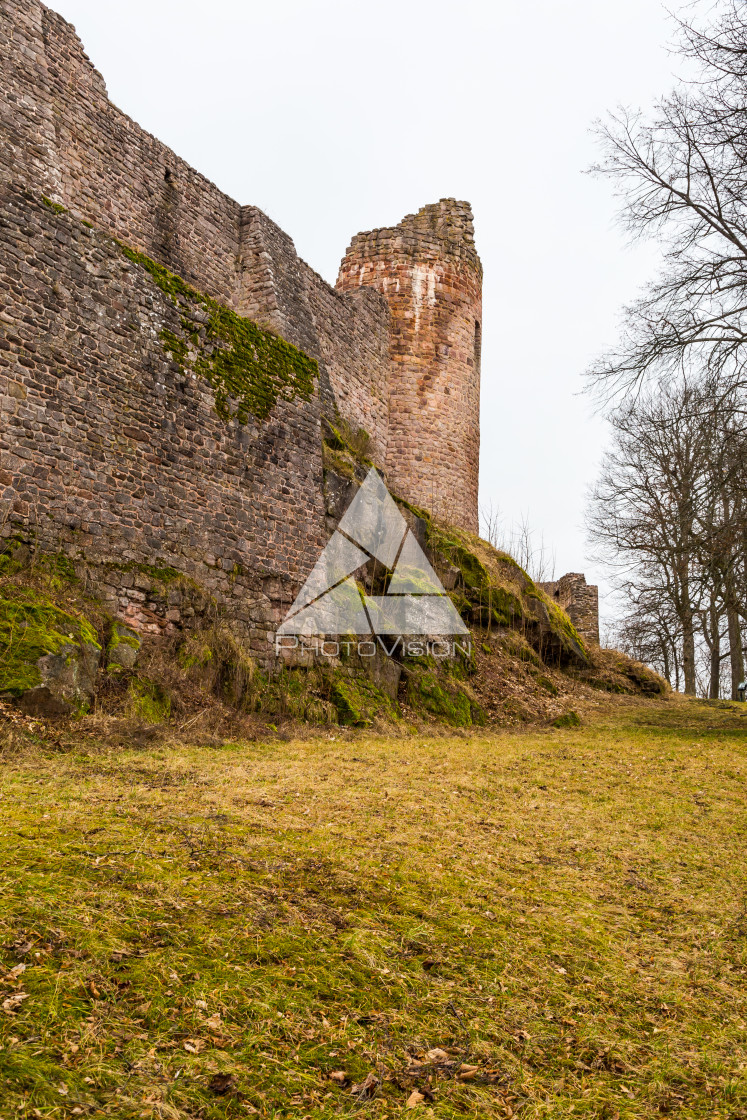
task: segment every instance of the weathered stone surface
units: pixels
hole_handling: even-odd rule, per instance
[[[356,669],[363,672],[384,694],[389,696],[393,701],[397,701],[402,668],[400,663],[387,655],[379,647],[373,657],[353,657],[352,662]]]
[[[340,520],[349,505],[353,499],[360,485],[358,481],[345,478],[331,471],[326,471],[324,479],[325,506],[327,514],[336,522]]]
[[[19,702],[19,707],[24,714],[33,718],[52,719],[68,716],[74,711],[73,705],[61,699],[52,693],[48,686],[39,686],[25,692]]]
[[[141,640],[136,630],[121,622],[115,621],[107,648],[106,655],[106,662],[107,670],[115,672],[122,669],[129,670],[135,667],[141,644]]]
[[[583,639],[595,645],[599,645],[599,622],[598,589],[597,585],[588,585],[582,573],[567,573],[556,581],[546,582],[539,585],[551,599],[567,613],[576,629]]]
[[[389,341],[392,370],[389,385],[389,421],[385,464],[389,483],[400,496],[457,526],[478,532],[478,494],[482,268],[474,244],[473,218],[469,203],[443,199],[403,219],[396,227],[356,235],[342,263],[336,287],[347,294],[372,286],[386,297],[393,320]]]
[[[85,643],[65,645],[58,653],[47,654],[37,661],[37,668],[40,674],[42,686],[47,688],[53,696],[62,701],[79,706],[86,707],[92,702],[96,688],[96,678],[102,650],[92,644]]]
[[[542,600],[533,596],[528,596],[525,602],[525,610],[534,627],[535,633],[529,636],[531,643],[538,651],[544,660],[550,664],[574,664],[585,667],[588,663],[587,654],[568,628],[554,624],[547,606]]]

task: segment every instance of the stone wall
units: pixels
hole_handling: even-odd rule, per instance
[[[2,536],[24,533],[97,565],[109,599],[127,616],[152,609],[144,566],[166,564],[200,583],[241,622],[258,650],[305,578],[324,542],[320,416],[340,417],[371,434],[371,453],[402,497],[470,528],[477,528],[480,273],[468,205],[444,199],[391,229],[358,236],[346,258],[335,290],[298,257],[292,239],[255,206],[240,206],[110,103],[104,84],[70,24],[36,0],[0,0],[0,483]],[[292,343],[318,362],[318,378],[309,399],[280,400],[265,420],[222,420],[210,384],[186,370],[163,345],[163,331],[179,334],[182,315],[141,265],[130,260],[113,238],[159,262],[202,292]],[[161,626],[178,608],[168,601],[152,623]]]
[[[267,635],[282,615],[326,541],[322,487],[319,396],[277,402],[267,420],[225,421],[215,413],[213,391],[206,381],[185,373],[166,351],[159,336],[164,329],[179,333],[184,315],[140,266],[131,262],[111,238],[50,207],[23,188],[0,184],[0,504],[4,512],[3,535],[21,534],[97,566],[109,600],[118,596],[107,573],[113,568],[140,570],[140,587],[125,577],[116,612],[129,619],[148,598],[145,568],[172,567],[197,581],[239,622],[259,657],[268,655]]]
[[[237,260],[240,249],[240,206],[139,126],[109,101],[103,79],[92,65],[70,23],[35,0],[0,0],[0,32],[3,59],[2,138],[0,145],[0,167],[4,178],[20,181],[70,208],[74,213],[158,259],[197,286],[235,307],[238,290]]]
[[[478,488],[482,269],[475,249],[472,214],[468,203],[444,199],[405,218],[398,226],[356,235],[342,263],[336,287],[345,293],[370,286],[384,294],[392,314],[390,349],[393,366],[389,387],[389,425],[386,464],[389,481],[400,494],[446,520],[477,533],[478,527]]]
[[[336,410],[354,427],[363,427],[372,438],[372,454],[383,466],[388,442],[390,359],[389,355],[390,315],[386,300],[374,290],[344,295],[331,288],[315,271],[297,257],[291,238],[255,206],[242,208],[242,270],[239,306],[240,313],[268,326],[320,361],[320,390],[325,414],[333,416]]]
[[[562,608],[567,612],[574,626],[584,640],[593,644],[599,645],[599,622],[598,589],[597,585],[588,585],[584,575],[580,573],[568,573],[555,581],[542,583],[538,585]]]

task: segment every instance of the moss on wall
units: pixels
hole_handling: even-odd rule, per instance
[[[279,400],[311,399],[319,369],[316,361],[289,343],[194,288],[162,265],[124,243],[117,241],[122,253],[132,262],[143,268],[162,292],[181,312],[181,335],[167,329],[161,330],[160,339],[165,350],[183,371],[197,374],[209,383],[214,392],[216,413],[223,419],[246,423],[250,416],[259,421],[265,420]]]
[[[545,592],[533,585],[527,595],[543,604],[548,614],[550,630],[566,649],[576,647],[585,658],[588,653],[586,645],[566,613]]]
[[[347,676],[335,671],[328,678],[329,695],[336,708],[340,724],[358,727],[370,726],[378,718],[396,723],[401,717],[390,698],[371,681],[365,678]]]
[[[100,650],[96,632],[88,621],[58,608],[49,598],[30,587],[22,588],[4,588],[0,596],[0,691],[18,696],[42,683],[37,663],[46,654],[58,654],[67,647],[90,645]]]
[[[479,705],[471,698],[466,689],[449,680],[445,674],[439,674],[433,669],[409,669],[407,677],[406,694],[408,703],[417,714],[426,714],[440,721],[459,727],[466,727],[476,724],[481,725],[486,722],[485,714]]]
[[[46,196],[42,195],[42,201],[47,208],[59,215],[67,212],[66,207],[59,203],[56,203]]]

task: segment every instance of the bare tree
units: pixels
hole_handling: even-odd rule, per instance
[[[681,653],[681,631],[678,620],[662,580],[657,575],[655,567],[649,566],[636,570],[636,578],[623,581],[616,588],[625,603],[625,613],[610,628],[608,642],[638,660],[649,664],[667,678],[675,689],[680,689],[682,672]]]
[[[491,501],[485,506],[481,507],[480,514],[484,538],[497,549],[506,552],[537,582],[551,581],[554,577],[556,559],[554,551],[547,546],[542,533],[538,534],[531,526],[529,516],[523,513],[520,521],[506,529],[498,506]]]
[[[744,674],[743,633],[747,608],[747,578],[744,547],[747,528],[747,437],[730,398],[710,376],[694,384],[683,380],[640,394],[637,401],[619,409],[611,415],[613,441],[591,500],[589,527],[600,560],[614,572],[618,596],[625,606],[619,628],[620,640],[649,651],[646,659],[663,668],[673,685],[681,674],[685,693],[720,695],[724,663],[730,670],[729,694],[734,698]]]
[[[655,236],[665,251],[662,272],[635,303],[625,309],[623,330],[618,345],[590,368],[592,385],[607,396],[677,373],[708,370],[731,385],[746,386],[747,330],[747,10],[744,0],[726,0],[703,25],[679,21],[677,49],[695,76],[682,82],[647,115],[622,108],[597,125],[604,158],[592,170],[615,181],[621,201],[620,220],[633,237]]]
[[[631,585],[630,570],[654,571],[678,621],[682,642],[682,665],[685,693],[696,693],[695,648],[696,618],[700,591],[695,562],[695,522],[699,488],[708,453],[707,442],[695,418],[695,403],[690,392],[641,395],[637,403],[620,409],[612,416],[613,444],[604,461],[601,475],[593,492],[589,520],[590,536],[598,548],[599,560],[624,573],[622,582]]]

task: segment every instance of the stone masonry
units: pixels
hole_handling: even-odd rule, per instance
[[[175,590],[161,604],[146,571],[165,567],[195,581],[240,622],[258,656],[326,541],[320,420],[325,416],[367,429],[374,456],[401,497],[476,530],[479,429],[480,270],[468,204],[445,199],[390,229],[354,238],[334,289],[297,256],[292,240],[255,206],[240,206],[115,107],[70,24],[37,0],[0,0],[0,534],[63,550],[92,569],[88,573],[120,615],[154,628],[179,623]],[[279,399],[263,420],[220,418],[210,383],[183,368],[162,337],[180,330],[180,313],[143,265],[127,257],[123,245],[145,254],[218,302],[286,339],[318,362],[313,394]]]
[[[587,584],[584,574],[579,573],[567,573],[556,581],[540,583],[542,590],[566,611],[577,631],[585,641],[599,646],[599,629],[598,586]]]
[[[475,249],[472,213],[469,204],[443,200],[403,219],[398,226],[356,235],[342,263],[337,288],[350,293],[372,286],[385,296],[391,313],[390,352],[393,367],[389,385],[389,426],[385,465],[393,489],[443,519],[478,532],[478,489],[482,268]]]

